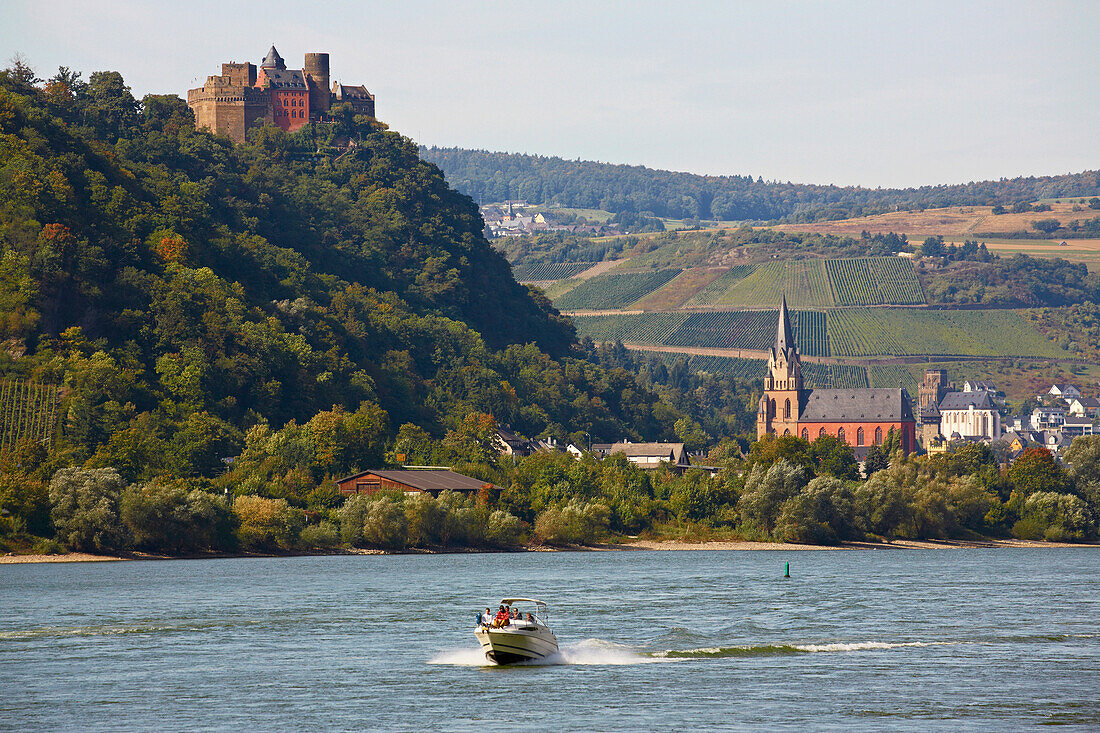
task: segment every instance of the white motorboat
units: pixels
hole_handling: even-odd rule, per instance
[[[499,664],[509,664],[543,659],[558,652],[557,638],[550,629],[546,603],[538,600],[525,598],[505,598],[500,601],[500,606],[510,611],[515,609],[517,617],[513,618],[511,612],[507,621],[483,618],[475,633],[488,660]]]

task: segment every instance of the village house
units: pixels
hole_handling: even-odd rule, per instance
[[[1040,397],[1048,396],[1064,400],[1082,397],[1081,393],[1075,386],[1068,384],[1054,384],[1050,389],[1046,395],[1040,395]]]
[[[444,491],[452,491],[474,496],[482,490],[499,490],[499,488],[489,483],[445,469],[420,470],[416,469],[386,469],[365,471],[340,479],[336,483],[342,495],[372,494],[382,491],[400,491],[409,495],[424,493],[437,496]]]
[[[668,464],[675,469],[685,469],[690,467],[690,461],[685,451],[683,443],[633,443],[625,441],[619,443],[605,444],[593,444],[590,451],[602,460],[616,453],[624,454],[628,461],[644,469],[657,469],[663,464]]]
[[[982,391],[996,394],[997,390],[993,382],[980,380],[968,380],[963,383],[963,392],[978,392]]]
[[[1100,416],[1100,399],[1089,397],[1076,397],[1067,399],[1069,415],[1077,417],[1095,418]]]
[[[1058,429],[1064,424],[1066,416],[1066,410],[1060,407],[1048,407],[1042,406],[1034,409],[1030,417],[1030,428],[1036,431]]]

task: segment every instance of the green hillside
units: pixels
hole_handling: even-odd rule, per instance
[[[669,282],[682,271],[678,269],[644,272],[610,273],[590,278],[554,301],[555,307],[564,310],[602,309],[612,309],[626,307]]]
[[[42,85],[23,67],[0,73],[0,342],[0,375],[64,388],[63,423],[52,464],[117,468],[127,481],[163,476],[209,480],[225,472],[225,459],[239,458],[222,481],[235,490],[284,498],[301,506],[318,505],[311,493],[329,476],[380,464],[403,424],[412,423],[439,438],[473,412],[490,413],[525,434],[585,432],[595,439],[671,439],[681,414],[620,370],[614,373],[570,356],[575,330],[543,297],[514,281],[507,261],[481,236],[482,223],[474,202],[449,188],[437,167],[419,159],[415,144],[376,121],[338,106],[334,124],[309,126],[291,135],[270,126],[254,131],[241,146],[195,129],[190,109],[173,95],[133,99],[120,74],[94,73],[87,82],[66,71]],[[12,411],[5,391],[5,433],[36,440],[49,429],[39,408]],[[356,144],[344,152],[333,143],[350,138]]]

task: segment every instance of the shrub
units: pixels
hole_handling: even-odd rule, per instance
[[[10,531],[25,531],[35,535],[46,535],[51,533],[49,488],[45,483],[33,477],[22,474],[0,472],[0,513],[6,514],[6,518],[10,518]]]
[[[323,521],[318,524],[305,527],[300,534],[299,542],[301,547],[305,549],[332,549],[340,546],[340,531],[336,524],[327,521]]]
[[[239,521],[238,537],[243,548],[252,550],[269,551],[279,548],[289,549],[297,543],[299,534],[306,520],[303,511],[290,507],[285,499],[270,499],[247,495],[238,497],[233,501],[232,511]]]
[[[575,499],[562,507],[551,507],[542,512],[537,518],[535,524],[535,535],[541,541],[549,545],[593,544],[606,533],[610,519],[610,511],[606,505],[595,503],[583,503]]]
[[[346,544],[353,546],[363,546],[363,527],[370,501],[370,497],[363,495],[356,495],[347,499],[337,514],[340,527],[341,540]]]
[[[851,490],[844,482],[832,477],[818,477],[813,480],[797,495],[783,502],[776,523],[774,535],[780,541],[822,544],[835,544],[841,540],[852,539],[859,535],[854,525],[854,498]]]
[[[745,489],[737,504],[743,527],[750,532],[772,536],[782,503],[797,495],[807,483],[810,475],[807,470],[784,459],[780,459],[765,471],[762,464],[755,465],[746,480]]]
[[[491,512],[485,534],[487,542],[492,546],[504,548],[516,547],[522,544],[525,526],[522,520],[507,512],[500,510],[495,510]]]
[[[407,545],[408,537],[408,523],[401,498],[380,494],[370,498],[363,521],[362,540],[365,545],[390,550],[404,549]]]
[[[57,539],[70,549],[97,552],[120,550],[126,543],[126,533],[119,516],[119,499],[125,483],[113,468],[83,469],[73,467],[59,470],[51,481],[49,491],[52,521],[57,530]]]
[[[1095,524],[1086,504],[1080,497],[1052,492],[1037,492],[1028,497],[1024,505],[1022,519],[1013,526],[1013,534],[1023,539],[1041,539],[1064,542],[1081,541],[1092,537],[1095,533]]]

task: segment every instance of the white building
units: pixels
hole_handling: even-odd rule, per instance
[[[1100,399],[1087,397],[1079,397],[1075,398],[1068,398],[1067,401],[1069,408],[1069,414],[1078,417],[1094,418],[1100,416]]]
[[[1053,384],[1047,394],[1052,397],[1066,400],[1074,398],[1078,398],[1082,396],[1079,390],[1074,386],[1070,384]]]
[[[989,392],[980,391],[976,392],[953,392],[946,395],[938,407],[941,415],[940,431],[947,439],[984,437],[994,440],[999,439],[1002,433],[999,414]]]
[[[1030,429],[1038,431],[1056,429],[1060,429],[1065,422],[1066,414],[1066,410],[1058,407],[1037,407],[1031,414]]]

